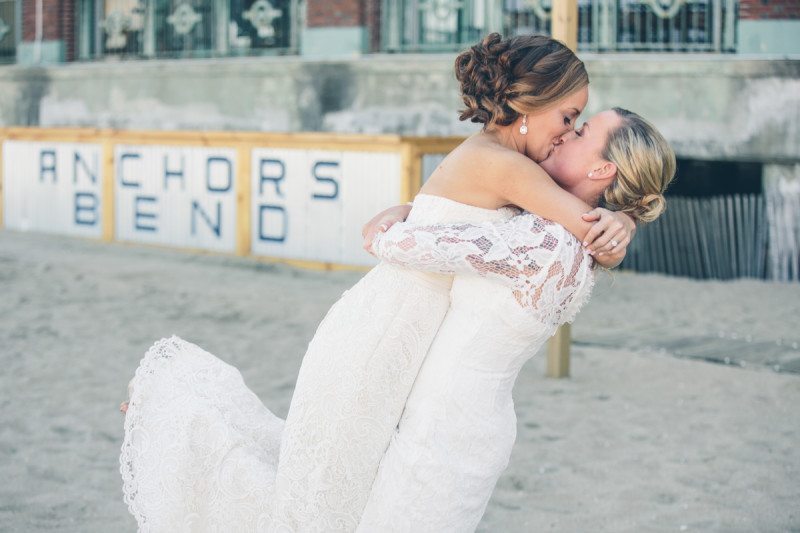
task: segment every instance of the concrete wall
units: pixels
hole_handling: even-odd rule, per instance
[[[285,131],[379,132],[418,135],[470,134],[476,126],[456,120],[460,102],[452,70],[453,54],[439,55],[376,55],[354,59],[323,62],[293,57],[198,60],[76,63],[35,68],[10,65],[0,69],[0,125],[112,127],[130,129],[191,129]],[[682,157],[786,162],[800,161],[800,59],[745,59],[737,56],[637,55],[584,55],[592,81],[588,114],[617,104],[641,113],[660,127]]]

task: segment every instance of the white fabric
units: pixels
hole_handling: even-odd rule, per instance
[[[356,528],[382,456],[395,429],[412,384],[449,305],[450,276],[418,272],[382,262],[342,296],[323,319],[304,357],[286,424],[272,414],[244,384],[238,371],[195,345],[175,336],[158,341],[145,355],[133,380],[120,459],[125,501],[142,531],[351,531]],[[511,212],[480,209],[433,196],[419,195],[408,221],[423,224],[509,218]]]
[[[321,323],[303,360],[286,423],[272,414],[245,385],[238,371],[197,346],[175,336],[157,342],[146,354],[134,376],[120,460],[125,500],[142,531],[354,531],[365,512],[361,531],[466,531],[475,528],[499,474],[507,462],[516,429],[510,391],[520,366],[565,318],[572,317],[587,295],[591,279],[588,258],[562,228],[528,214],[499,224],[481,224],[485,220],[508,220],[515,212],[480,209],[433,196],[419,195],[408,221],[380,240],[378,247],[386,258],[420,270],[481,274],[457,276],[450,292],[451,277],[383,263],[371,271],[333,306]]]
[[[397,224],[373,246],[378,256],[385,260],[405,264],[413,268],[434,269],[456,273],[470,270],[486,279],[465,275],[456,276],[451,293],[451,306],[415,381],[398,427],[383,458],[358,530],[362,532],[472,532],[477,527],[499,476],[507,466],[516,434],[516,420],[511,391],[521,367],[553,333],[558,325],[573,318],[590,293],[593,282],[590,259],[576,239],[559,226],[529,213],[506,222],[450,227]],[[500,283],[513,287],[513,293]]]

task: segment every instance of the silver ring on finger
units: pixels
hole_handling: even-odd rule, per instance
[[[619,243],[615,240],[613,239],[609,241],[612,246],[612,248],[615,247],[617,247]]]

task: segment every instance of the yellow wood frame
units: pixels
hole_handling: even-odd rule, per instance
[[[373,135],[310,133],[276,133],[209,131],[161,131],[84,128],[34,128],[12,127],[0,129],[0,145],[6,141],[90,143],[100,145],[102,176],[101,193],[102,197],[101,240],[108,242],[116,241],[114,224],[115,182],[114,149],[120,145],[152,145],[186,147],[213,147],[234,149],[237,153],[237,178],[236,182],[237,224],[234,254],[242,256],[252,255],[255,259],[317,270],[366,270],[369,268],[321,261],[298,260],[254,255],[251,248],[250,178],[252,150],[261,147],[320,150],[399,153],[402,160],[400,202],[411,200],[422,185],[422,159],[426,154],[447,153],[464,140],[460,137],[431,138],[393,135]],[[2,159],[3,155],[0,150],[0,228],[4,227]],[[135,243],[135,244],[193,252],[230,254],[193,248]]]

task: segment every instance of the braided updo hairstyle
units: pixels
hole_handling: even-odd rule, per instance
[[[653,125],[635,113],[618,107],[613,109],[621,119],[621,125],[609,134],[602,156],[606,160],[614,163],[617,168],[616,180],[604,191],[602,198],[605,206],[610,209],[623,211],[640,222],[650,222],[659,217],[666,207],[666,202],[663,194],[676,173],[676,155],[666,140]]]
[[[503,40],[499,33],[492,33],[477,44],[457,56],[455,63],[456,78],[460,82],[462,98],[466,108],[460,112],[460,119],[484,124],[484,129],[490,129],[495,125],[511,125],[521,114],[532,113],[544,109],[587,85],[589,81],[585,66],[572,51],[560,42],[544,35],[524,35]]]

